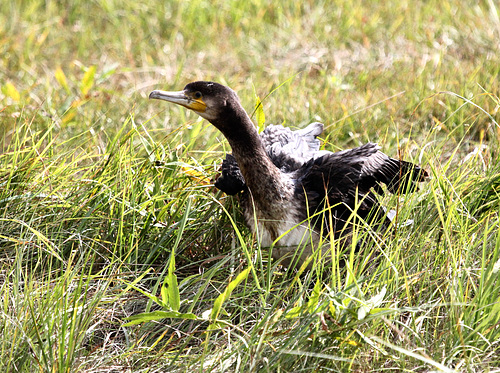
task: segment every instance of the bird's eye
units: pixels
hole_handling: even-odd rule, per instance
[[[198,91],[196,92],[195,92],[193,96],[194,96],[195,99],[200,99],[202,97],[202,93]]]

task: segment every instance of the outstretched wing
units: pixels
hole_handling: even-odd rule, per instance
[[[419,167],[411,163],[391,158],[379,151],[378,144],[368,143],[358,148],[327,154],[323,156],[309,161],[297,172],[296,193],[306,200],[310,217],[328,206],[331,210],[336,226],[332,228],[338,233],[355,208],[359,216],[365,218],[378,216],[382,223],[386,220],[385,214],[376,212],[382,210],[373,191],[384,193],[381,184],[386,184],[390,193],[404,193],[415,189],[417,183],[425,179],[427,173]]]

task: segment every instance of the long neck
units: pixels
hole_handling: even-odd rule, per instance
[[[256,204],[263,210],[270,210],[275,206],[277,201],[281,201],[285,197],[287,187],[280,171],[272,162],[268,156],[257,131],[247,113],[240,106],[237,108],[233,108],[230,115],[226,115],[224,118],[225,125],[219,125],[217,122],[213,123],[216,127],[220,129],[228,140],[243,176]],[[230,126],[226,125],[231,122]]]

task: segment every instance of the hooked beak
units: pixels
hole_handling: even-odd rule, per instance
[[[149,98],[152,99],[158,99],[163,100],[177,104],[183,106],[196,112],[202,113],[206,111],[206,106],[205,102],[201,99],[195,99],[189,96],[183,91],[167,91],[155,90],[150,93]]]

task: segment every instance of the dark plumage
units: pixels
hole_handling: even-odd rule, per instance
[[[260,135],[240,103],[239,98],[233,90],[217,83],[200,81],[188,84],[182,92],[151,91],[150,97],[176,103],[194,111],[210,122],[221,131],[230,143],[233,153],[223,162],[221,178],[217,179],[216,186],[231,195],[242,191],[241,205],[247,224],[259,237],[263,246],[275,245],[273,249],[273,257],[278,258],[302,245],[306,248],[303,260],[322,236],[329,237],[331,233],[337,238],[349,236],[352,226],[346,223],[355,209],[358,216],[376,226],[386,227],[389,223],[373,191],[384,193],[381,184],[386,184],[390,193],[404,193],[414,190],[417,182],[423,181],[428,174],[419,167],[411,163],[391,158],[381,152],[376,144],[369,143],[357,148],[334,153],[319,150],[319,142],[316,138],[322,131],[323,125],[314,122],[303,130],[292,131],[281,126],[271,126]],[[313,216],[310,224],[305,220]]]

